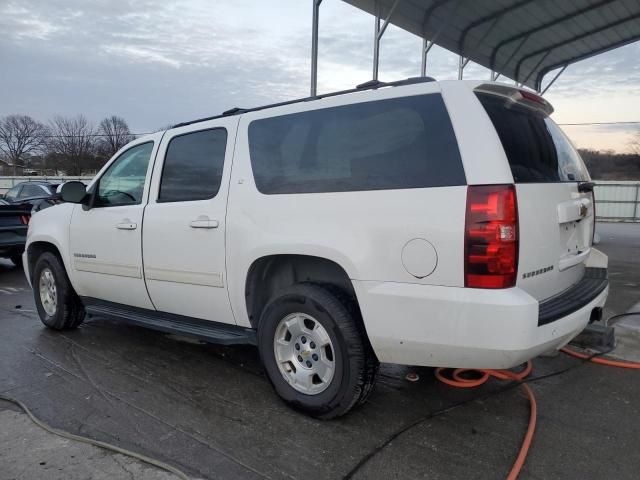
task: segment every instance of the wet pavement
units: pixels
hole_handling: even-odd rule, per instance
[[[257,350],[251,347],[224,347],[205,344],[100,318],[91,319],[75,331],[59,333],[45,329],[38,319],[31,295],[21,272],[4,260],[0,264],[0,393],[23,400],[38,417],[58,428],[125,447],[169,463],[198,478],[283,478],[288,479],[343,478],[364,457],[401,429],[416,424],[371,458],[353,478],[505,478],[516,456],[526,428],[529,405],[519,389],[500,391],[500,382],[492,381],[479,389],[455,390],[437,382],[431,369],[384,365],[376,388],[369,402],[341,419],[322,422],[305,417],[284,406],[272,390],[259,364]],[[638,443],[640,428],[640,372],[585,364],[561,354],[534,360],[534,377],[576,366],[568,372],[533,383],[539,412],[536,434],[521,478],[637,478],[640,467]],[[640,299],[640,225],[606,225],[600,225],[601,249],[610,256],[611,291],[607,314],[624,312]],[[0,445],[0,479],[11,478],[2,473],[9,445]],[[472,398],[476,400],[431,418],[432,413]],[[404,378],[408,370],[419,374],[420,380],[412,384]],[[14,409],[0,400],[0,412]],[[37,451],[24,453],[37,462]],[[12,442],[5,434],[3,442]]]

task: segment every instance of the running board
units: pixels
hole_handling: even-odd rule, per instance
[[[227,345],[238,344],[246,344],[257,345],[256,331],[252,329],[211,321],[128,306],[87,297],[81,297],[86,313],[92,316],[103,317],[116,320],[122,320],[128,323],[168,333],[192,336],[210,343]]]

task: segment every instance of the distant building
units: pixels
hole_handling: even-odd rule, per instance
[[[24,167],[16,164],[14,171],[14,166],[3,158],[0,161],[0,176],[13,176],[14,174],[19,176],[23,175]]]

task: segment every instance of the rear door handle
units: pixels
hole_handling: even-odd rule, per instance
[[[116,224],[116,229],[126,230],[134,230],[137,228],[137,224],[136,223],[128,222],[125,222]]]
[[[204,219],[200,218],[198,219],[190,222],[190,227],[192,228],[196,228],[213,229],[218,227],[220,223],[216,220]]]

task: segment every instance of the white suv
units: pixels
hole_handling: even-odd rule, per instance
[[[359,89],[248,110],[234,109],[220,116],[193,121],[132,141],[112,158],[88,187],[71,181],[62,188],[65,203],[35,214],[30,224],[24,261],[26,275],[32,282],[37,309],[44,324],[55,329],[77,328],[87,314],[120,318],[149,328],[191,334],[212,342],[257,344],[268,376],[278,394],[292,406],[320,418],[337,417],[368,398],[380,362],[430,366],[490,368],[512,367],[543,352],[562,347],[600,314],[608,292],[607,257],[591,247],[595,220],[592,184],[581,158],[549,115],[553,108],[540,96],[504,84],[421,79],[392,83],[370,83]]]

